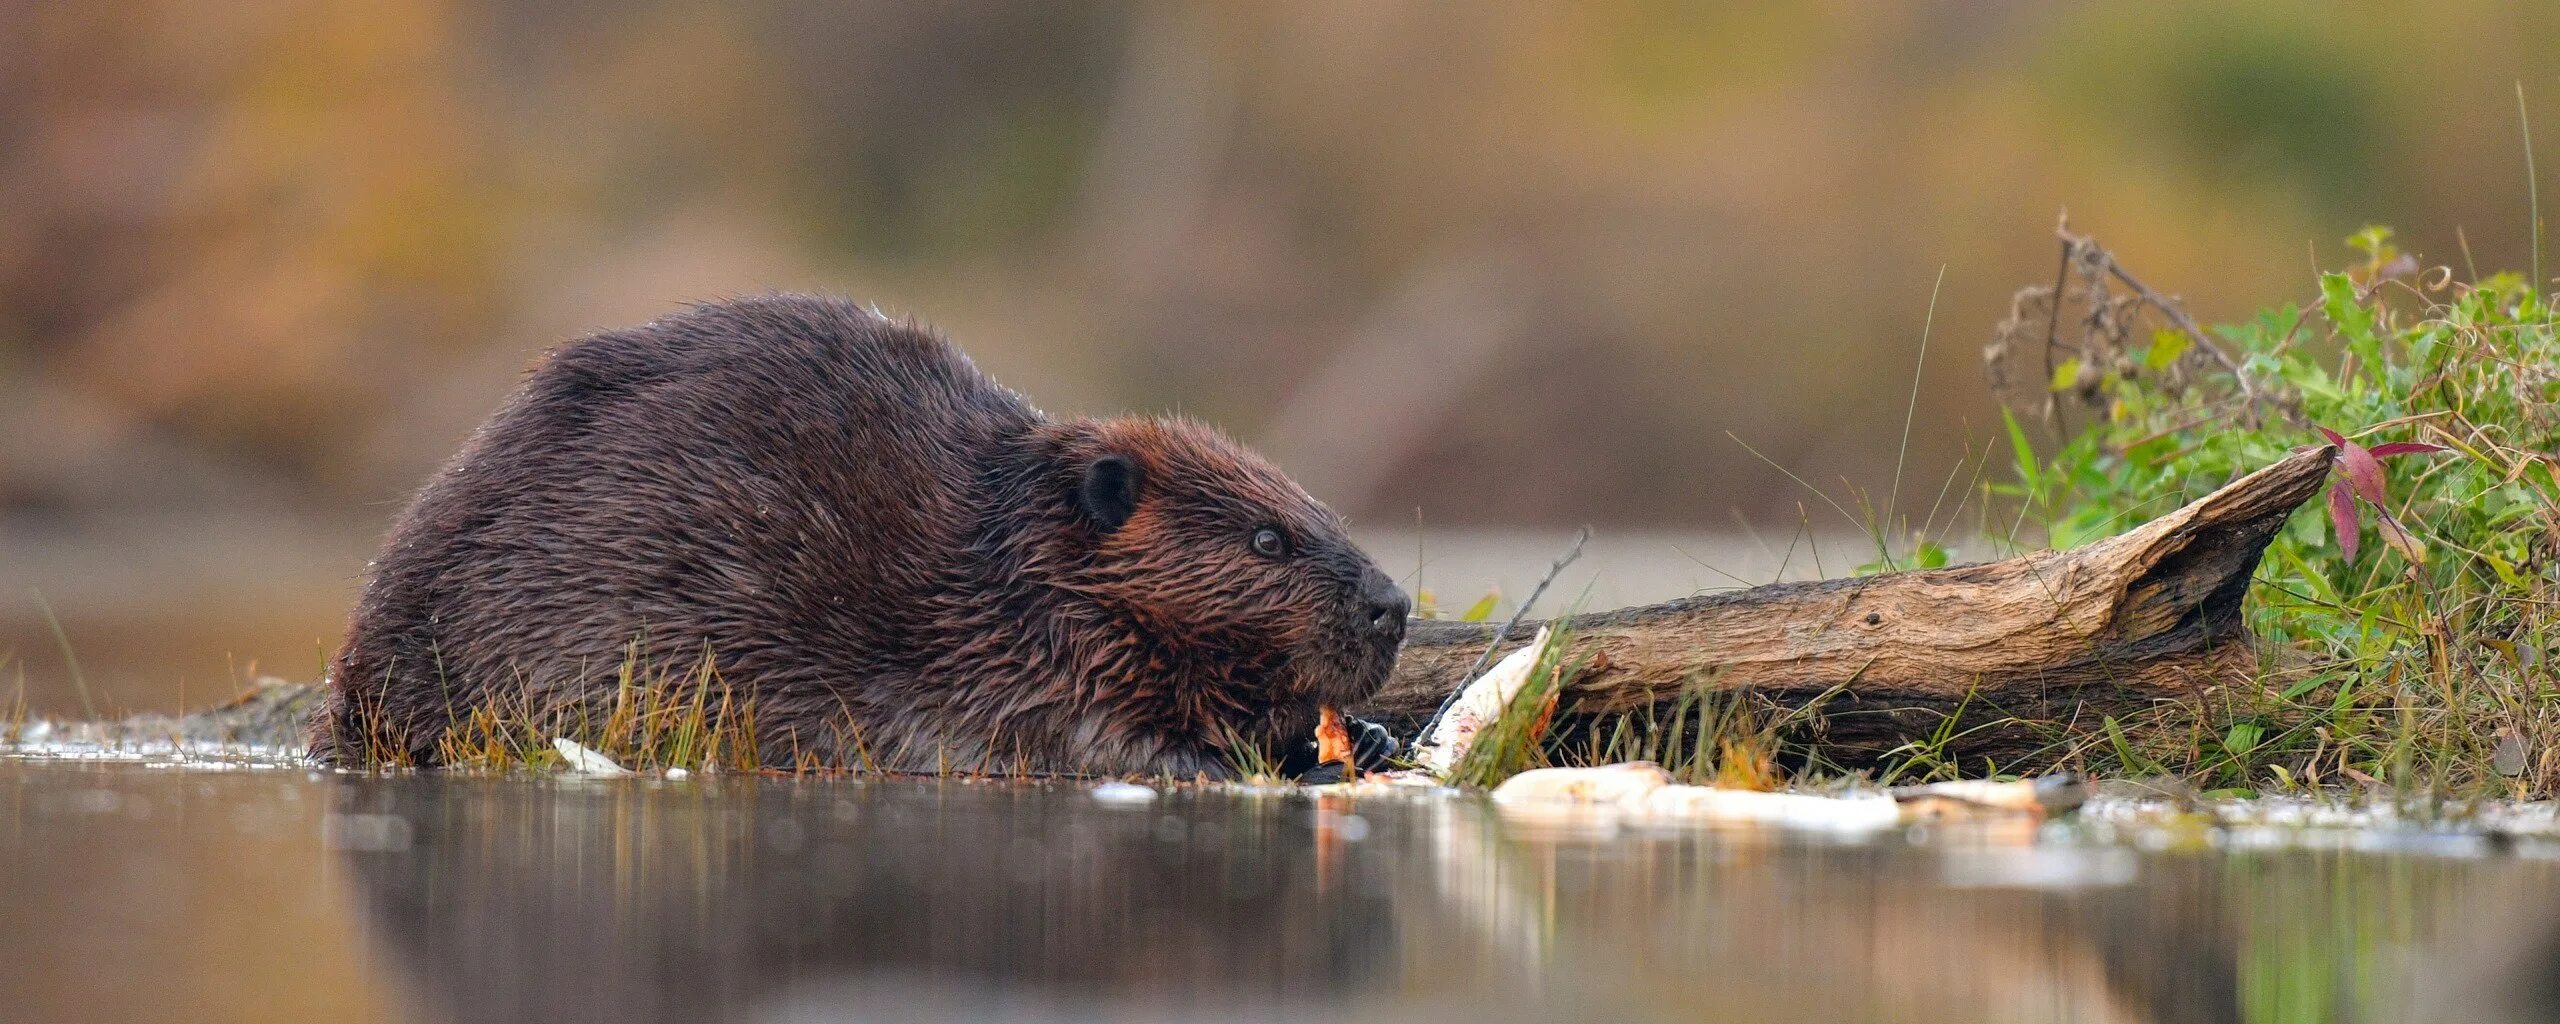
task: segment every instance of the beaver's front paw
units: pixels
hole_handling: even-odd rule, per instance
[[[1355,762],[1361,771],[1378,771],[1390,767],[1390,760],[1402,752],[1402,743],[1384,726],[1345,715],[1346,727],[1352,736]]]

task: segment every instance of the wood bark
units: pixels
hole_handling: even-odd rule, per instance
[[[2083,547],[1973,565],[1771,585],[1577,617],[1569,623],[1575,655],[1591,665],[1561,689],[1559,710],[1569,715],[1620,712],[1671,701],[1693,686],[1748,692],[1804,714],[1801,735],[1834,761],[1855,764],[1936,734],[1956,737],[1942,749],[1975,770],[1985,757],[2008,769],[2052,755],[2067,725],[2088,727],[2249,678],[2259,663],[2241,612],[2250,578],[2265,547],[2295,509],[2319,491],[2329,471],[2331,448],[2300,451],[2137,529]],[[1355,713],[1410,734],[1462,680],[1493,638],[1491,623],[1415,622],[1389,684]],[[1515,649],[1536,631],[1524,622],[1504,646]]]

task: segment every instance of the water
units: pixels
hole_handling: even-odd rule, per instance
[[[0,759],[0,1021],[1350,1020],[2127,1021],[2539,1020],[2555,1015],[2547,985],[2560,870],[2547,841],[2413,827],[2229,829],[2119,806],[2062,826],[1900,833],[1858,842],[1693,829],[1641,830],[1506,819],[1480,799],[1432,793],[1349,799],[1280,792],[916,780],[367,778],[329,775],[278,762]]]

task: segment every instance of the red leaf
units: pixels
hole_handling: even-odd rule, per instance
[[[2361,527],[2353,496],[2348,489],[2344,480],[2334,481],[2328,493],[2329,511],[2341,553],[2347,561],[2352,562],[2358,550]]]
[[[2315,430],[2321,434],[2333,445],[2343,446],[2348,443],[2345,438],[2336,432],[2326,427],[2315,426]]]
[[[2452,450],[2447,446],[2421,442],[2390,442],[2374,446],[2368,450],[2376,457],[2385,457],[2398,455],[2440,452]]]
[[[2371,450],[2351,441],[2340,443],[2337,464],[2346,479],[2354,488],[2356,495],[2379,508],[2388,507],[2384,473],[2380,463]]]

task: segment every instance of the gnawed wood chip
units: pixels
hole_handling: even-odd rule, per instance
[[[632,773],[614,761],[608,756],[564,737],[553,740],[554,749],[562,756],[567,770],[574,773],[598,776],[626,776]]]
[[[1319,708],[1320,715],[1315,734],[1317,764],[1338,763],[1344,764],[1346,775],[1356,770],[1353,746],[1341,712],[1334,706],[1324,705]]]
[[[1596,805],[1626,806],[1641,803],[1657,791],[1672,785],[1669,773],[1652,762],[1637,761],[1597,767],[1536,769],[1517,774],[1495,789],[1491,797],[1497,804]]]
[[[1542,626],[1529,643],[1502,658],[1481,676],[1465,685],[1452,705],[1415,748],[1415,760],[1423,769],[1445,777],[1469,749],[1477,735],[1499,717],[1528,680],[1551,635],[1548,628]]]

